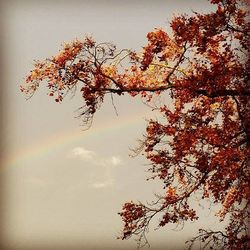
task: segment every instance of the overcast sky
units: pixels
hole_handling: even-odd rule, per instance
[[[46,89],[42,87],[31,100],[26,101],[24,97],[19,91],[19,85],[32,67],[33,60],[46,58],[56,54],[62,43],[77,38],[81,39],[87,34],[91,35],[99,42],[114,42],[120,48],[142,49],[146,42],[146,33],[157,27],[168,28],[168,23],[173,15],[193,10],[200,11],[208,11],[212,8],[204,0],[174,1],[169,0],[161,1],[146,0],[128,1],[111,0],[95,1],[22,1],[2,1],[1,30],[2,69],[4,73],[1,77],[2,96],[3,128],[1,169],[2,215],[2,238],[6,249],[77,249],[136,249],[136,244],[134,240],[125,241],[115,240],[123,226],[117,214],[121,209],[123,203],[130,200],[153,201],[155,192],[159,193],[163,190],[159,182],[146,182],[146,161],[143,157],[131,158],[129,149],[137,145],[135,140],[141,137],[146,125],[145,118],[155,115],[138,100],[125,97],[115,98],[115,104],[118,111],[118,117],[112,105],[111,100],[107,98],[101,110],[97,113],[92,127],[86,131],[82,131],[80,120],[74,118],[76,115],[75,110],[82,105],[80,95],[72,99],[68,96],[62,104],[57,104],[52,98],[48,97]],[[217,221],[205,218],[210,212],[199,209],[202,219],[196,224],[190,224],[180,232],[172,231],[175,227],[171,226],[158,230],[153,230],[157,222],[152,226],[148,237],[152,249],[183,249],[185,240],[197,232],[198,227],[213,225]]]

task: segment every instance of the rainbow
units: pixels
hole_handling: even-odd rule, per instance
[[[110,133],[118,130],[131,128],[136,125],[145,123],[145,120],[150,113],[152,116],[152,112],[146,112],[142,114],[134,114],[131,116],[119,117],[116,119],[109,120],[108,122],[103,122],[94,126],[89,128],[88,130],[82,131],[80,127],[76,127],[75,129],[58,133],[49,138],[47,138],[42,141],[38,142],[34,145],[23,149],[18,152],[12,153],[9,157],[5,157],[2,161],[2,166],[16,166],[22,162],[28,161],[41,158],[63,148],[66,145],[85,141],[90,140],[95,136],[99,136],[104,133]]]

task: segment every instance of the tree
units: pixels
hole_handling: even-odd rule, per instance
[[[160,228],[170,223],[182,223],[199,219],[191,205],[191,197],[196,194],[203,199],[222,206],[216,215],[223,221],[229,221],[225,231],[208,231],[200,228],[199,234],[189,241],[190,249],[199,239],[204,248],[220,249],[247,249],[249,245],[249,236],[247,232],[250,199],[249,172],[250,111],[249,60],[248,56],[250,45],[249,39],[250,31],[247,8],[249,1],[237,0],[210,0],[216,6],[216,10],[208,14],[201,14],[194,12],[192,16],[182,15],[174,17],[171,23],[172,33],[168,34],[162,29],[156,29],[147,34],[148,42],[141,53],[126,49],[119,50],[111,43],[97,43],[89,36],[83,41],[78,40],[65,44],[59,54],[43,61],[36,61],[34,68],[27,77],[21,89],[28,97],[32,96],[42,82],[46,81],[50,96],[54,96],[56,102],[61,102],[68,93],[80,90],[85,105],[79,108],[80,115],[87,126],[91,125],[93,116],[107,95],[121,95],[128,94],[132,97],[140,95],[144,102],[161,115],[158,120],[149,120],[145,133],[135,153],[144,153],[150,164],[151,179],[158,179],[163,182],[164,194],[157,196],[153,204],[144,204],[131,202],[125,203],[120,214],[124,225],[122,239],[137,235],[140,246],[147,242],[146,233],[152,219],[158,217]],[[161,104],[155,105],[154,100],[164,95],[172,99],[172,105]]]

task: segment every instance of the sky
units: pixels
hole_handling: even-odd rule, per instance
[[[113,42],[120,48],[130,48],[140,50],[146,43],[146,34],[159,26],[169,30],[168,23],[175,14],[188,13],[192,10],[206,12],[212,8],[205,0],[175,1],[170,0],[160,1],[147,0],[123,1],[118,0],[78,1],[14,1],[1,1],[1,108],[1,166],[0,171],[1,189],[1,233],[2,243],[5,249],[94,249],[136,249],[136,243],[133,239],[128,241],[117,240],[122,228],[122,224],[118,213],[125,202],[133,200],[145,202],[154,200],[154,193],[162,193],[162,187],[159,182],[147,182],[147,161],[142,157],[131,157],[130,148],[136,147],[137,139],[141,138],[146,125],[145,119],[156,115],[138,99],[126,96],[113,99],[119,115],[117,115],[108,97],[95,117],[91,128],[83,130],[80,120],[75,118],[77,109],[82,103],[80,95],[73,98],[69,96],[60,105],[47,95],[46,88],[42,86],[32,99],[26,100],[19,90],[19,86],[31,68],[34,60],[46,58],[56,54],[63,42],[71,41],[76,38],[83,39],[85,35],[91,35],[99,42]],[[152,249],[184,249],[184,242],[197,232],[198,228],[215,224],[215,220],[207,218],[211,211],[199,209],[201,220],[195,224],[189,224],[180,232],[176,232],[173,225],[154,231],[157,221],[152,225],[148,239]]]

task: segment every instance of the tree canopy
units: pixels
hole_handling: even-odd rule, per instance
[[[200,229],[199,234],[189,241],[189,247],[194,246],[196,241],[200,241],[203,248],[222,249],[247,249],[249,245],[249,236],[247,232],[250,200],[249,171],[250,112],[249,59],[248,55],[250,46],[249,38],[250,32],[248,1],[238,0],[210,0],[216,6],[216,10],[207,14],[194,13],[189,16],[184,14],[174,17],[170,24],[172,31],[168,33],[162,29],[155,29],[147,34],[148,43],[144,46],[142,53],[127,49],[118,50],[112,43],[97,43],[90,37],[65,44],[57,55],[35,63],[34,68],[27,77],[25,83],[21,85],[21,90],[30,98],[42,83],[47,85],[50,96],[54,97],[56,102],[62,102],[65,96],[70,92],[80,91],[85,104],[79,108],[80,115],[87,126],[91,124],[94,115],[108,95],[123,95],[138,96],[156,112],[160,113],[160,119],[149,119],[145,132],[135,153],[143,153],[150,163],[151,179],[160,179],[164,188],[164,195],[157,195],[154,204],[145,204],[134,202],[125,203],[120,214],[124,226],[121,238],[126,239],[136,235],[141,246],[147,242],[146,234],[153,218],[159,218],[159,228],[171,223],[182,223],[199,219],[191,203],[191,197],[197,193],[200,198],[221,206],[216,215],[223,221],[229,221],[224,231],[211,231]],[[172,99],[172,106],[165,103],[156,105],[153,100],[164,95]]]

